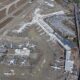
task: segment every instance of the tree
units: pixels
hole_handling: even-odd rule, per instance
[[[74,0],[75,3],[80,3],[80,0]]]

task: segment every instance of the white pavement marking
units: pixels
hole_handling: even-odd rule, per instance
[[[39,32],[44,31],[41,29],[39,30],[37,31]]]
[[[42,18],[51,17],[49,16],[57,15],[61,15],[66,13],[63,11],[57,11],[59,12],[55,12],[44,15],[42,15]]]
[[[50,2],[45,1],[46,4],[51,7],[54,7],[54,4],[52,3],[48,3]]]
[[[38,30],[42,28],[40,27],[35,28]]]
[[[44,59],[41,65],[41,69],[46,62],[46,59]]]
[[[17,30],[13,30],[12,32],[18,33],[22,33],[25,29],[26,28],[27,28],[33,24],[35,24],[35,21],[33,19],[32,21],[27,23],[23,23],[19,26],[22,26]]]
[[[46,33],[44,32],[43,32],[39,35],[44,35]]]

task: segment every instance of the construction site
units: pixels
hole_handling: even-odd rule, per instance
[[[76,29],[75,27],[76,25],[74,19],[74,8],[72,4],[72,3],[67,2],[69,3],[63,2],[64,0],[20,0],[0,0],[0,80],[80,80],[79,77],[80,77],[79,74],[80,64],[78,56],[79,56],[79,44],[77,47],[78,38],[79,40],[80,42],[80,33],[77,34],[79,34],[76,38],[77,33],[76,33]],[[77,30],[80,31],[80,21],[79,24],[77,26],[79,26],[79,30],[78,28]]]

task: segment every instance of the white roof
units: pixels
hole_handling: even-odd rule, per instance
[[[73,64],[75,62],[69,60],[65,62],[65,70],[71,72],[72,74]]]
[[[16,49],[15,51],[15,55],[16,55],[25,56],[23,55],[29,56],[30,54],[30,50],[28,48],[24,48],[22,49]]]

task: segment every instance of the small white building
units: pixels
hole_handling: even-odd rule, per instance
[[[22,49],[16,49],[15,51],[15,55],[25,56],[29,56],[30,54],[30,50],[28,48],[24,48]]]
[[[72,73],[73,72],[72,69],[73,71],[73,66],[74,62],[69,60],[68,59],[65,63],[65,68],[66,72],[68,72]]]

